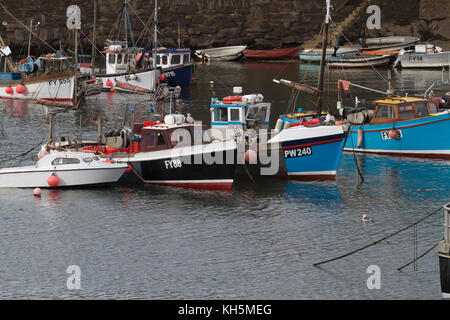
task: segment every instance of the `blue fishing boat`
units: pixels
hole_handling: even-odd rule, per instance
[[[334,180],[336,175],[342,154],[345,136],[345,132],[342,126],[338,125],[334,125],[333,118],[322,113],[323,93],[326,58],[326,50],[328,31],[330,16],[330,0],[326,0],[327,10],[324,31],[324,39],[321,52],[319,80],[319,87],[317,88],[304,84],[281,79],[273,81],[287,86],[296,90],[309,93],[318,97],[317,112],[308,114],[298,109],[296,113],[291,113],[280,116],[277,122],[275,129],[281,132],[271,139],[268,143],[279,143],[282,149],[282,153],[285,161],[287,177],[292,179],[311,180]]]
[[[157,51],[157,59],[156,63],[157,67],[162,69],[163,74],[169,85],[173,87],[179,86],[183,89],[187,89],[190,88],[193,72],[194,66],[191,60],[191,49],[187,48],[159,48]]]
[[[367,112],[365,117],[360,117],[360,112],[346,117],[350,120],[349,135],[344,150],[349,151],[387,155],[406,156],[425,158],[431,158],[450,159],[450,110],[439,110],[439,99],[412,97],[394,97],[375,101],[376,107],[373,112]],[[364,118],[366,121],[357,121]]]

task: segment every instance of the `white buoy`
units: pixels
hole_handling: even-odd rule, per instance
[[[373,222],[373,217],[366,215],[368,214],[363,214],[362,219],[363,222]]]
[[[40,188],[35,188],[33,192],[33,195],[36,197],[41,197],[42,192]]]

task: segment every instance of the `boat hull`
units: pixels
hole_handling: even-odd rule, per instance
[[[347,139],[344,150],[366,153],[371,153],[384,155],[403,156],[426,158],[450,159],[450,112],[446,111],[436,115],[424,118],[398,122],[395,123],[395,129],[400,137],[392,140],[389,136],[389,132],[394,128],[394,123],[372,125],[350,126],[348,139]],[[362,143],[357,147],[359,127],[363,132]]]
[[[124,173],[127,167],[122,165],[118,166],[111,165],[110,168],[75,169],[71,170],[45,169],[34,170],[19,172],[4,173],[0,172],[0,187],[5,188],[49,188],[47,181],[50,176],[54,173],[58,176],[59,180],[58,187],[64,187],[90,185],[104,184],[117,182]]]
[[[130,85],[130,87],[135,87],[139,88],[141,92],[155,91],[155,80],[158,79],[161,73],[160,70],[145,70],[145,71],[127,74],[123,74],[107,75],[109,74],[95,75],[95,76],[102,81],[103,89],[105,91],[110,91],[113,86],[117,91],[136,93],[136,91],[130,90],[117,86],[116,80],[120,83],[125,83]],[[112,82],[112,86],[107,85],[108,80]]]
[[[280,137],[275,137],[268,143],[280,142],[287,172],[286,178],[298,180],[334,180],[335,178],[342,154],[345,134],[341,126],[323,126],[311,127],[297,126],[281,131]]]
[[[174,87],[179,86],[183,89],[189,89],[191,85],[191,81],[193,72],[193,63],[188,64],[179,66],[170,67],[166,69],[163,69],[163,74],[168,83],[169,86]]]
[[[441,287],[442,297],[445,299],[450,299],[450,254],[446,253],[439,252],[439,261],[440,277]]]
[[[329,67],[344,68],[357,68],[378,67],[391,65],[390,64],[392,60],[390,55],[386,55],[378,57],[362,57],[358,56],[346,58],[338,59],[340,58],[330,58],[327,64]]]
[[[73,97],[75,76],[71,75],[63,75],[65,76],[51,77],[47,77],[43,79],[32,79],[34,78],[27,79],[4,82],[0,83],[0,98],[5,99],[37,99],[55,101],[72,101]],[[24,93],[21,94],[16,92],[16,87],[22,83],[26,89]],[[8,88],[13,88],[12,93],[7,93]]]
[[[207,49],[197,50],[193,53],[199,58],[203,60],[205,56],[207,60],[212,61],[230,61],[237,60],[243,57],[246,46],[234,46],[230,47],[226,47]]]
[[[440,53],[428,53],[424,54],[418,53],[412,53],[403,55],[398,57],[398,61],[401,65],[402,68],[435,68],[450,67],[450,52],[442,52]]]
[[[234,140],[222,143],[214,143],[207,145],[201,145],[163,151],[147,152],[141,152],[132,157],[125,159],[116,159],[120,162],[128,162],[132,165],[134,170],[140,177],[142,181],[148,184],[162,185],[200,189],[231,190],[234,180],[236,152],[236,144]],[[210,159],[218,159],[218,161],[213,161]]]
[[[300,47],[296,47],[294,48],[279,49],[267,50],[246,50],[245,49],[244,54],[247,59],[269,59],[273,60],[282,59],[297,58],[300,51]]]

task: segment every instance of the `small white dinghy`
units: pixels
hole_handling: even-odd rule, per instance
[[[0,188],[35,188],[62,187],[92,185],[111,183],[117,182],[127,169],[129,165],[122,163],[111,163],[92,154],[73,152],[52,152],[39,160],[35,166],[30,166],[0,169]]]
[[[225,47],[206,49],[197,50],[194,52],[197,57],[202,60],[213,61],[231,61],[236,60],[240,58],[244,55],[244,51],[248,46],[228,46],[230,47]]]

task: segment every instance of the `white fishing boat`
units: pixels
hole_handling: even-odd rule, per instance
[[[34,188],[63,187],[93,185],[112,183],[117,182],[129,166],[125,163],[113,163],[92,154],[77,152],[57,152],[55,151],[42,157],[34,166],[30,166],[0,169],[0,188]]]
[[[407,68],[435,68],[450,67],[450,51],[445,51],[441,48],[432,44],[423,44],[415,46],[414,51],[408,52],[401,50],[397,59],[394,64],[396,67]]]
[[[248,46],[227,46],[229,47],[224,47],[205,49],[197,50],[194,52],[197,57],[202,60],[211,61],[231,61],[239,59],[244,56],[244,51]]]

